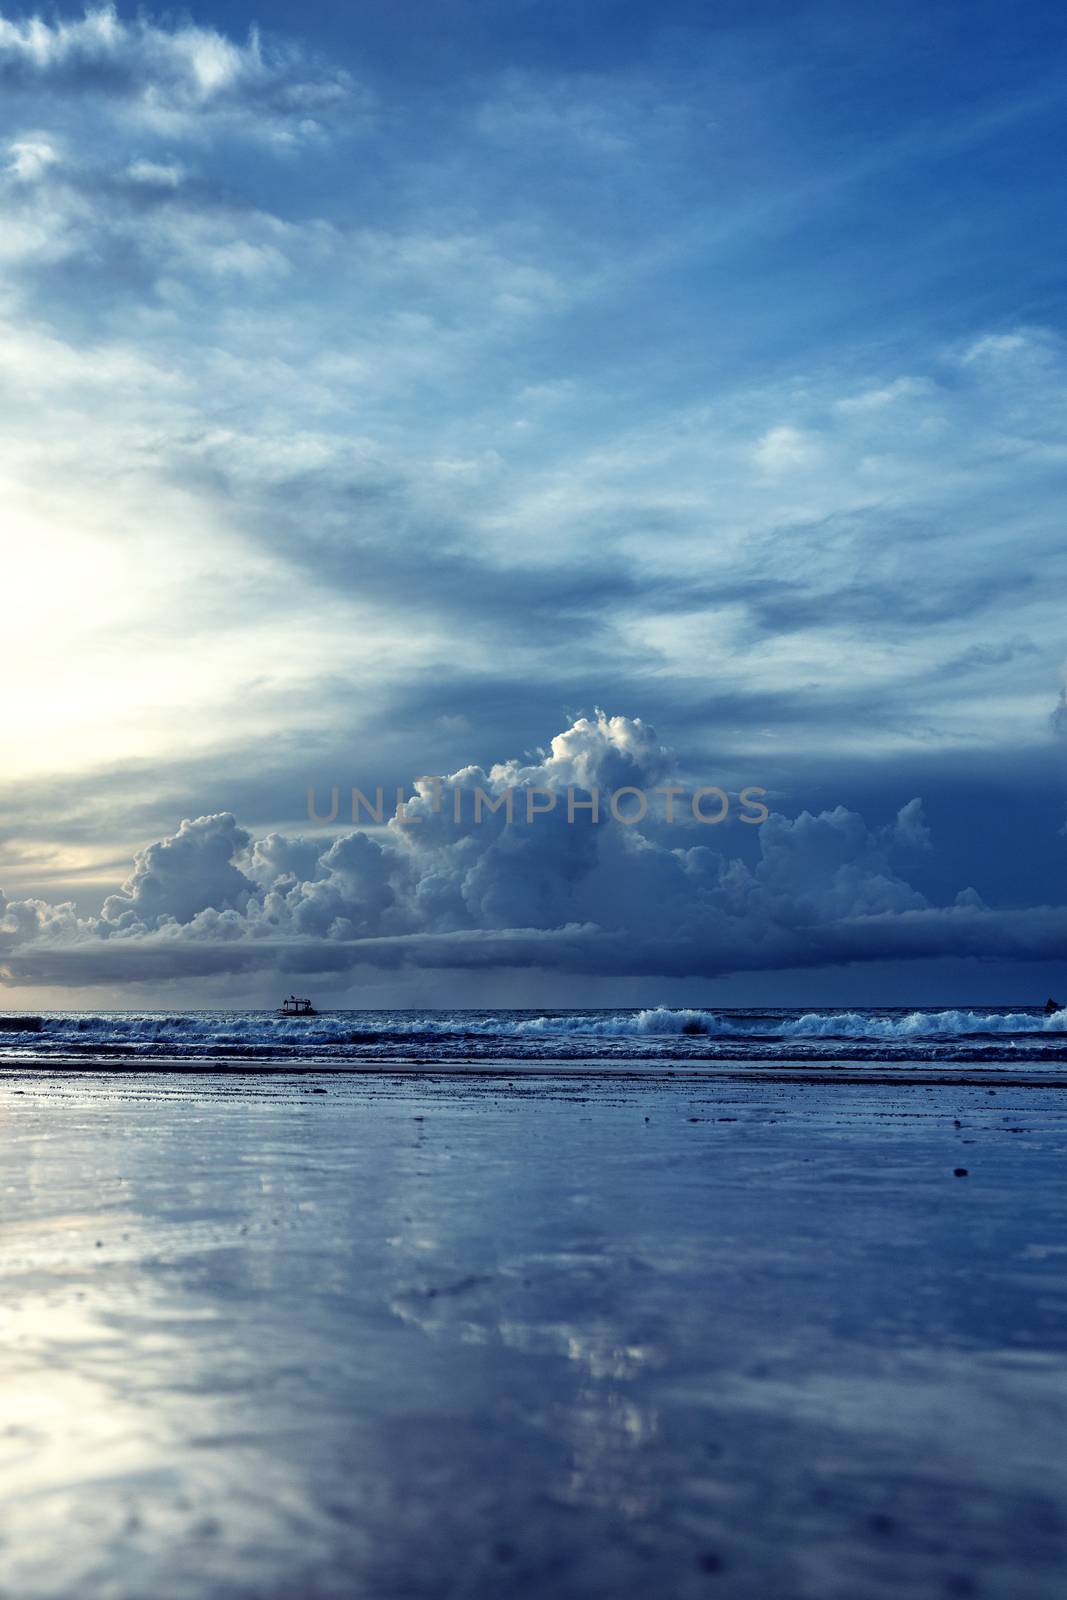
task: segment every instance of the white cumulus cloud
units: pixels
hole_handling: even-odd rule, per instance
[[[1053,954],[1067,924],[1063,906],[996,911],[966,888],[947,906],[932,905],[906,878],[897,862],[928,843],[919,800],[908,802],[891,826],[875,827],[844,807],[789,817],[772,813],[758,830],[758,852],[745,859],[736,836],[695,822],[622,824],[609,813],[608,792],[678,781],[671,754],[641,720],[599,713],[562,730],[539,759],[464,766],[437,786],[426,779],[384,830],[354,829],[326,841],[273,833],[255,841],[229,812],[185,821],[175,834],[140,851],[123,889],[107,899],[100,917],[79,917],[71,905],[0,897],[0,970],[9,983],[138,983],[215,972],[271,971],[326,975],[339,983],[357,967],[534,967],[575,972],[710,977],[743,970],[952,954],[1027,959]],[[568,815],[567,792],[586,800],[601,790],[600,822],[583,806]],[[524,803],[530,794],[547,809],[528,822]],[[474,820],[477,790],[497,807]],[[508,821],[507,791],[516,803]]]

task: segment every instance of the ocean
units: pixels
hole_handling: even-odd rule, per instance
[[[26,1600],[354,1600],[494,1600],[511,1593],[565,1600],[947,1600],[1062,1600],[1067,1562],[1067,1088],[1065,1015],[1025,1010],[653,1010],[637,1011],[338,1011],[294,1021],[261,1011],[54,1013],[0,1033],[5,1202],[0,1217],[0,1319],[3,1323],[0,1594]]]
[[[263,1067],[313,1066],[326,1071],[374,1067],[488,1070],[501,1063],[511,1072],[552,1062],[632,1071],[669,1061],[677,1070],[727,1062],[736,1068],[798,1065],[877,1064],[895,1067],[973,1065],[1059,1069],[1067,1059],[1067,1008],[1047,1015],[1038,1007],[817,1009],[781,1008],[682,1009],[662,1007],[608,1010],[330,1010],[302,1019],[262,1010],[59,1012],[0,1017],[0,1065],[75,1065]]]

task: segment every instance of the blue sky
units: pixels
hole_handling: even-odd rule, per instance
[[[0,796],[0,959],[12,1001],[266,999],[294,969],[349,1002],[895,999],[1023,1000],[1064,982],[1064,345],[1060,176],[1067,18],[1050,6],[665,5],[446,4],[392,8],[320,5],[0,13],[0,467],[4,488],[8,749]],[[403,845],[389,829],[340,869],[327,834],[291,859],[254,841],[306,834],[306,785],[397,783],[499,763],[557,781],[575,739],[594,742],[586,773],[655,760],[688,782],[765,785],[788,833],[743,829],[634,836],[518,847],[482,836]],[[645,871],[674,928],[644,929],[638,886]],[[894,819],[919,798],[922,833]],[[179,833],[182,818],[236,817]]]

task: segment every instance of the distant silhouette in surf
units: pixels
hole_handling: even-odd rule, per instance
[[[292,995],[284,1000],[279,1010],[281,1015],[294,1017],[301,1016],[317,1016],[310,999],[296,997]]]

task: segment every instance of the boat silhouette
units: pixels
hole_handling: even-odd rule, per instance
[[[318,1014],[312,1005],[311,1000],[307,998],[300,998],[292,995],[284,1000],[279,1010],[279,1014],[286,1016],[314,1016]]]

